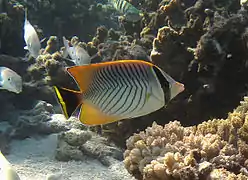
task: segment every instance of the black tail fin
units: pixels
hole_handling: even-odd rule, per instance
[[[82,102],[82,94],[80,92],[71,90],[65,88],[61,88],[54,86],[53,87],[58,101],[61,106],[63,113],[67,119],[68,118],[74,113],[74,112],[77,108]]]

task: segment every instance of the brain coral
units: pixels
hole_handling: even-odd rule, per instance
[[[198,179],[205,180],[210,180],[223,178],[226,179],[248,179],[248,159],[248,144],[248,97],[244,97],[244,100],[240,102],[240,105],[231,113],[229,113],[227,119],[215,119],[204,122],[196,126],[186,127],[181,126],[180,122],[176,121],[168,123],[164,127],[155,123],[153,123],[152,127],[148,127],[146,130],[132,136],[126,141],[127,149],[124,154],[124,160],[125,166],[129,172],[134,175],[137,179],[152,180],[158,180],[162,179],[169,180],[179,179],[190,180]]]

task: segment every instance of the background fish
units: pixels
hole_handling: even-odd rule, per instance
[[[12,92],[18,93],[22,92],[22,78],[17,73],[10,69],[6,67],[0,67],[0,89],[4,89],[9,91]]]
[[[65,37],[63,37],[63,41],[65,48],[68,53],[68,54],[66,53],[65,52],[65,57],[69,54],[69,55],[71,59],[75,64],[76,65],[83,65],[90,64],[91,60],[91,58],[87,52],[84,48],[77,44],[77,45],[71,47]]]
[[[1,152],[0,150],[0,179],[3,180],[20,180],[20,178],[16,172],[8,161]]]
[[[132,22],[136,22],[140,20],[141,18],[141,11],[136,8],[131,4],[128,2],[124,0],[109,0],[109,3],[112,4],[115,9],[121,13],[124,14],[125,20]]]
[[[39,54],[41,47],[40,41],[36,32],[34,28],[27,19],[27,9],[25,12],[24,30],[24,39],[26,43],[26,46],[23,48],[29,51],[32,57],[37,58]]]
[[[146,115],[161,108],[177,95],[184,90],[184,85],[177,82],[164,72],[158,67],[148,62],[136,60],[124,60],[122,61],[117,61],[94,64],[83,66],[76,66],[67,68],[67,70],[77,83],[80,89],[80,92],[64,88],[54,87],[57,98],[62,108],[63,112],[67,118],[73,114],[74,114],[75,110],[79,112],[78,117],[83,124],[90,125],[96,125],[105,124],[124,119],[132,118]]]

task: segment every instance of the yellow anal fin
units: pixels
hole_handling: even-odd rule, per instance
[[[102,112],[96,107],[95,107],[89,103],[85,102],[86,103],[81,104],[79,116],[80,121],[84,124],[87,125],[99,125],[111,123],[123,119],[120,117],[114,116],[110,116],[105,114]]]

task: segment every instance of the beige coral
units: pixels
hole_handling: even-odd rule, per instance
[[[57,51],[58,51],[58,38],[56,36],[52,36],[48,39],[47,44],[47,46],[45,48],[44,53],[50,53],[51,54]]]
[[[247,176],[245,176],[241,174],[235,175],[235,174],[230,172],[223,168],[219,168],[221,169],[214,169],[210,174],[207,179],[208,180],[217,180],[221,179],[230,180],[247,180]]]
[[[225,179],[247,179],[248,177],[247,173],[248,161],[246,160],[248,156],[248,147],[247,143],[248,139],[248,97],[244,97],[244,101],[241,101],[241,105],[236,108],[232,113],[229,113],[227,119],[215,119],[204,122],[198,125],[198,126],[186,127],[181,126],[180,122],[176,121],[168,123],[164,127],[155,123],[150,127],[138,134],[135,134],[127,140],[127,149],[124,154],[125,161],[124,159],[125,166],[130,173],[134,175],[138,179],[152,180],[169,179],[204,179],[208,180],[213,179],[217,179],[220,177],[225,177]]]

